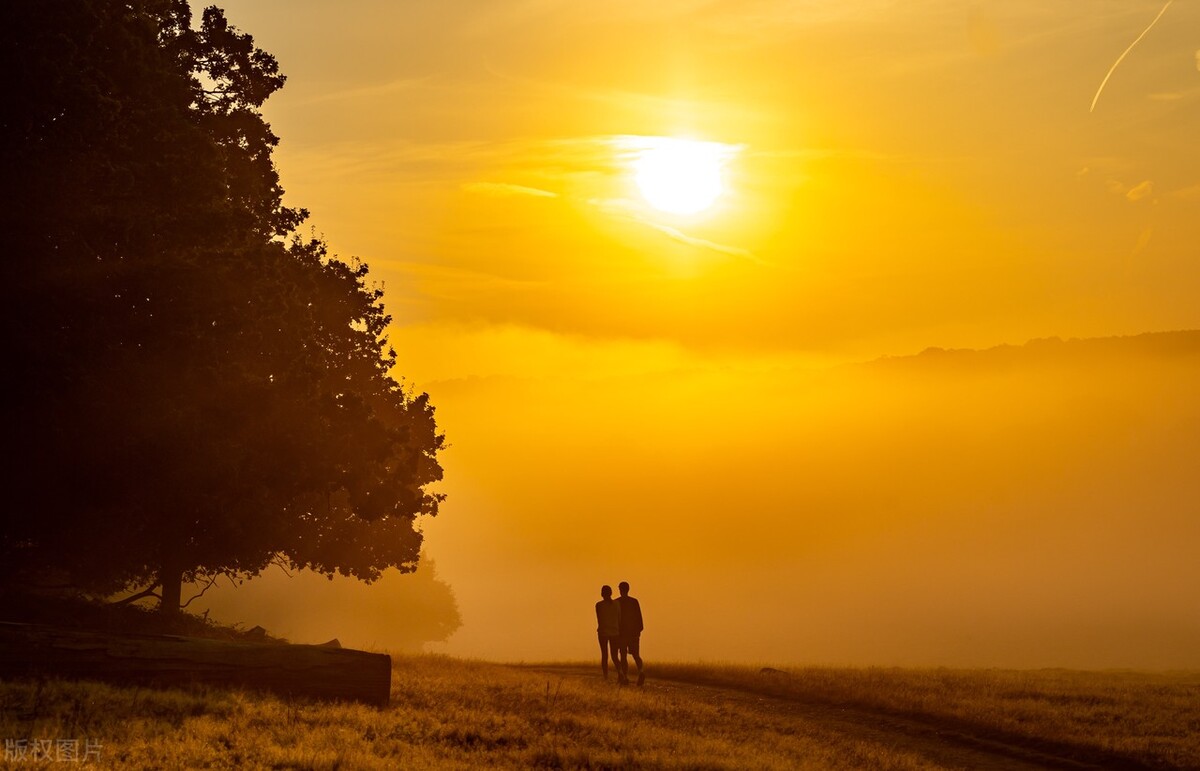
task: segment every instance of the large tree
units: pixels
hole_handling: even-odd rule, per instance
[[[12,388],[6,404],[6,510],[0,541],[0,577],[8,583],[54,572],[81,588],[99,593],[148,585],[160,587],[164,611],[179,609],[181,582],[223,573],[251,576],[273,561],[372,580],[385,568],[414,569],[422,542],[416,518],[436,514],[441,496],[428,487],[442,476],[436,457],[443,443],[426,396],[404,388],[391,374],[397,358],[384,337],[389,318],[363,264],[331,258],[322,242],[293,235],[308,213],[285,206],[271,152],[278,141],[258,109],[284,82],[276,61],[211,7],[194,24],[187,0],[19,0],[0,9],[3,66],[12,92],[0,123],[5,249],[2,279],[6,364]]]

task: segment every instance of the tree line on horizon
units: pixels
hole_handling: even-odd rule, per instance
[[[6,514],[0,537],[0,588],[55,584],[104,598],[124,591],[158,598],[166,615],[180,610],[182,585],[223,575],[245,579],[273,563],[373,581],[386,569],[414,570],[422,544],[417,518],[436,515],[443,495],[430,488],[443,476],[437,455],[445,445],[427,394],[415,392],[392,374],[398,357],[385,338],[390,319],[365,264],[332,256],[323,240],[297,233],[309,212],[286,206],[272,154],[278,140],[259,108],[286,81],[276,61],[211,6],[194,20],[187,0],[50,0],[2,4],[0,22],[10,109],[0,118],[4,232],[3,313],[9,393],[5,400]]]

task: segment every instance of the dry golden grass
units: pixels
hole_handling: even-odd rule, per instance
[[[201,689],[155,690],[61,681],[0,683],[0,739],[80,739],[101,741],[99,766],[115,768],[314,769],[476,768],[907,769],[970,767],[969,761],[944,762],[911,741],[895,741],[885,732],[859,731],[774,706],[768,692],[785,699],[826,700],[961,721],[1022,736],[1086,742],[1103,750],[1111,739],[1122,752],[1138,751],[1168,767],[1200,766],[1195,737],[1199,733],[1195,676],[1102,675],[1067,673],[915,672],[903,670],[804,670],[767,676],[749,668],[662,666],[651,675],[724,685],[722,691],[651,680],[646,689],[619,688],[578,667],[557,671],[428,657],[396,657],[392,706],[382,710],[359,705],[309,703],[244,692]],[[31,763],[8,760],[5,767],[31,767]]]
[[[771,696],[800,699],[806,702],[849,707],[877,713],[929,719],[936,724],[968,731],[973,735],[998,738],[1035,746],[1047,743],[1081,751],[1081,755],[1167,768],[1200,768],[1200,672],[1148,673],[1122,671],[1086,672],[1067,670],[984,670],[865,668],[799,668],[763,673],[758,667],[686,665],[676,664],[657,667],[657,675]]]

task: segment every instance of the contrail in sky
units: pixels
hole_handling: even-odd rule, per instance
[[[1093,112],[1097,102],[1104,88],[1112,74],[1130,52],[1145,36],[1155,25],[1163,15],[1169,6],[1172,4],[1173,0],[1168,0],[1158,14],[1133,42],[1126,48],[1116,60],[1102,81],[1093,99],[1089,112]]]

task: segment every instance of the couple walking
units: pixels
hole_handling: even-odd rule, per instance
[[[629,583],[621,582],[618,586],[620,597],[613,600],[611,587],[607,585],[601,587],[601,600],[596,603],[597,631],[601,654],[601,665],[604,678],[608,679],[608,662],[610,655],[620,684],[628,684],[628,656],[632,655],[637,667],[637,686],[643,686],[645,678],[640,650],[640,635],[643,629],[643,621],[639,601],[629,595]]]

